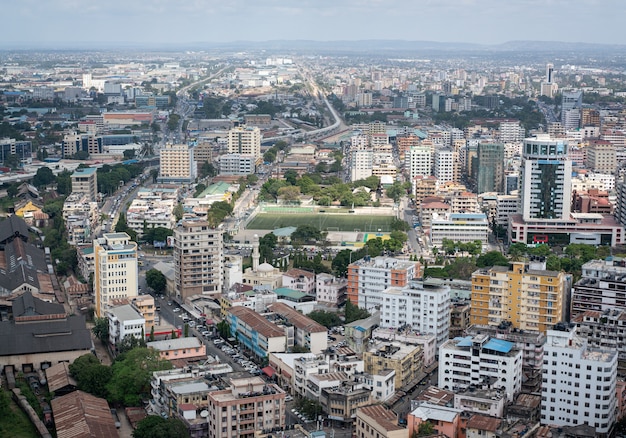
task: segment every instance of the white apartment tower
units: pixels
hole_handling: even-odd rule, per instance
[[[197,176],[197,164],[194,158],[193,146],[185,144],[166,144],[160,151],[160,171],[158,181],[166,183],[190,183],[194,182]]]
[[[432,151],[430,147],[420,146],[411,146],[405,158],[405,169],[408,171],[411,181],[418,175],[425,176],[430,176],[432,173]]]
[[[261,133],[259,127],[245,126],[237,126],[228,131],[228,153],[232,154],[251,155],[260,162],[261,156]]]
[[[442,149],[435,152],[433,171],[434,176],[436,176],[440,183],[451,182],[456,181],[455,174],[455,154],[452,150],[446,149]]]
[[[358,181],[367,178],[372,175],[373,170],[374,154],[372,150],[353,150],[350,154],[350,171],[351,181]]]
[[[110,306],[111,300],[116,299],[128,299],[136,297],[138,293],[138,269],[137,244],[131,240],[129,234],[123,233],[107,233],[93,241],[94,251],[94,269],[95,313],[96,317],[103,317]]]
[[[562,139],[551,139],[547,134],[541,134],[536,137],[525,139],[522,154],[521,181],[521,211],[524,221],[539,220],[569,220],[571,208],[571,184],[572,164],[567,155],[567,142]]]
[[[547,330],[547,340],[544,349],[541,414],[541,424],[564,426],[571,426],[585,423],[596,428],[597,436],[610,436],[616,417],[617,404],[616,389],[618,354],[615,350],[589,348],[584,340],[577,336],[575,328],[571,329],[562,324],[557,324],[554,330]]]

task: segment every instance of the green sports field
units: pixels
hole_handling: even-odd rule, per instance
[[[253,230],[271,230],[283,227],[305,225],[305,224],[312,225],[323,231],[345,231],[376,232],[379,230],[382,232],[391,232],[390,225],[392,216],[379,216],[367,215],[324,213],[294,214],[258,213],[246,228]]]

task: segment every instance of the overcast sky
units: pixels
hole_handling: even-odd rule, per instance
[[[306,39],[323,41],[336,40],[390,39],[439,41],[444,42],[501,43],[514,40],[529,40],[626,44],[626,33],[622,30],[626,17],[626,0],[285,0],[4,0],[2,7],[2,35],[0,45],[29,45],[79,42],[146,43],[224,42],[247,40],[253,41]]]

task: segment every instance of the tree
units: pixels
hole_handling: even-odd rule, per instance
[[[123,155],[126,160],[129,160],[134,158],[136,153],[135,149],[128,149],[123,151]]]
[[[528,248],[526,244],[522,243],[514,243],[510,245],[509,250],[509,255],[512,259],[513,261],[517,261],[521,260],[521,258],[525,256],[528,250]]]
[[[69,195],[72,191],[71,180],[71,174],[68,170],[64,170],[64,171],[58,174],[56,178],[57,186],[57,193],[65,195]]]
[[[126,406],[140,406],[143,399],[149,397],[150,391],[150,379],[154,371],[171,369],[172,365],[169,361],[160,358],[160,354],[157,350],[144,348],[137,348],[119,355],[112,366],[112,377],[107,386],[109,403],[120,403]]]
[[[185,425],[181,420],[174,418],[165,419],[159,416],[150,415],[137,423],[137,427],[132,434],[132,438],[185,438],[189,436],[189,433]]]
[[[166,278],[162,272],[158,270],[154,269],[150,269],[150,270],[146,272],[146,282],[149,287],[154,290],[157,294],[161,294],[166,290],[167,282]]]
[[[155,182],[156,184],[159,173],[160,172],[156,169],[151,169],[150,171],[150,175],[152,178],[154,184]]]
[[[44,187],[50,184],[55,181],[55,177],[51,169],[47,167],[40,167],[33,178],[32,182],[34,186],[39,188]]]
[[[79,389],[99,397],[107,397],[107,392],[106,386],[110,380],[112,375],[112,371],[111,367],[101,364],[97,357],[92,354],[86,354],[76,359],[73,363],[69,365],[69,371],[76,381]]]
[[[217,170],[213,164],[207,161],[202,165],[200,173],[202,178],[207,177],[214,177],[218,174]]]
[[[317,310],[310,312],[307,316],[313,320],[326,327],[330,329],[331,328],[342,324],[342,322],[338,315],[335,313],[322,310]]]
[[[273,163],[276,159],[276,153],[274,150],[270,149],[264,153],[263,158],[264,162],[269,163]]]
[[[359,308],[357,305],[352,304],[349,298],[346,302],[345,311],[345,323],[348,324],[355,321],[362,319],[369,318],[370,314],[367,310]]]
[[[286,182],[290,185],[295,186],[298,177],[298,173],[294,170],[290,169],[285,172],[284,173],[284,178]]]
[[[246,181],[248,185],[253,185],[257,183],[259,179],[259,177],[258,176],[254,174],[247,175],[246,180]]]
[[[406,221],[392,217],[390,227],[392,231],[400,231],[407,232],[411,228],[410,226]]]
[[[184,211],[182,203],[179,202],[174,208],[172,212],[176,219],[176,221],[180,221],[183,217],[184,215]]]
[[[282,187],[277,191],[278,196],[285,201],[289,201],[291,202],[296,201],[300,199],[301,192],[300,191],[300,187],[296,186],[288,186],[286,187]]]
[[[496,266],[508,266],[509,260],[503,255],[498,251],[491,251],[482,255],[477,258],[476,263],[477,267],[482,268]]]
[[[399,202],[400,198],[405,195],[406,195],[406,191],[402,184],[402,183],[395,181],[393,185],[386,189],[386,196],[394,200],[394,202]]]
[[[417,435],[420,436],[428,436],[432,435],[435,431],[433,425],[428,421],[425,421],[421,422],[418,428]]]
[[[312,225],[299,225],[296,229],[291,235],[291,242],[300,242],[304,243],[312,241],[318,242],[326,239],[322,232],[316,227]]]
[[[7,187],[7,196],[12,199],[16,197],[19,192],[18,184],[12,184]]]
[[[92,329],[93,334],[103,343],[107,343],[109,339],[109,323],[108,318],[100,318],[96,317],[94,322],[94,326]]]

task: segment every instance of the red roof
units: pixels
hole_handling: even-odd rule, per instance
[[[262,369],[262,370],[267,376],[271,378],[275,373],[276,372],[271,366],[267,366],[263,368]]]

